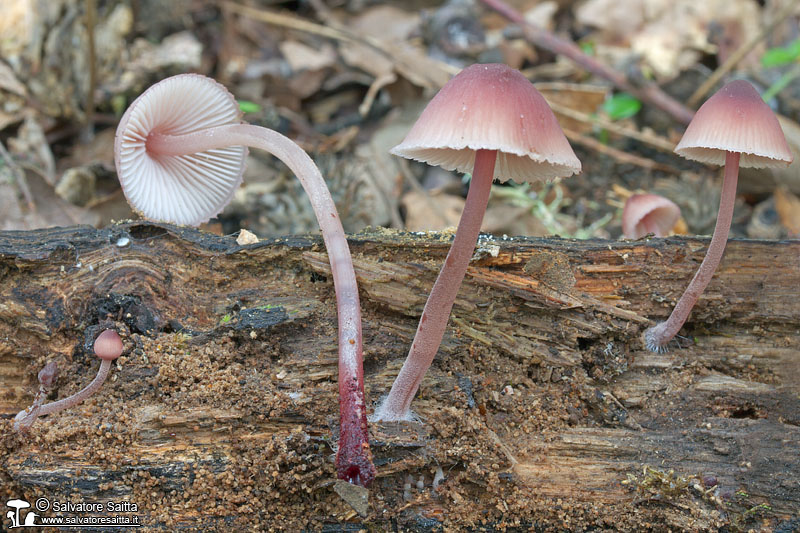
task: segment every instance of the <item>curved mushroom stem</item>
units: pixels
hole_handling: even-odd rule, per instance
[[[38,417],[55,413],[74,406],[80,403],[93,394],[102,386],[108,375],[111,367],[112,361],[103,359],[101,363],[100,367],[96,376],[90,384],[80,391],[68,397],[61,400],[43,405],[37,406],[36,402],[41,397],[38,393],[32,407],[25,410],[21,411],[16,415],[14,423],[14,429],[18,431],[31,427]]]
[[[728,151],[726,155],[726,159],[719,210],[714,232],[705,256],[699,268],[667,320],[652,327],[645,331],[645,344],[650,351],[661,353],[667,351],[667,345],[679,331],[687,319],[692,309],[712,278],[721,260],[726,244],[732,220],[737,185],[740,153]]]
[[[267,151],[285,163],[300,181],[307,194],[319,224],[329,257],[337,302],[339,355],[340,435],[336,462],[338,478],[366,486],[374,479],[375,469],[371,459],[364,395],[362,331],[358,291],[349,248],[344,231],[328,188],[319,170],[305,151],[287,137],[266,128],[245,124],[212,127],[192,134],[173,136],[154,133],[147,138],[147,151],[155,156],[162,155],[168,156],[185,155],[235,145],[249,146]]]
[[[472,178],[466,201],[453,243],[424,308],[410,351],[389,393],[375,413],[375,420],[406,420],[410,418],[410,405],[427,370],[430,366],[440,346],[452,307],[474,251],[480,231],[480,227],[488,202],[497,154],[497,150],[477,150]]]

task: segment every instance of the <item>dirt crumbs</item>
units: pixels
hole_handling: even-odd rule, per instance
[[[73,502],[133,502],[145,530],[285,530],[458,531],[469,529],[492,531],[636,531],[659,530],[713,531],[727,524],[754,525],[766,509],[764,500],[735,491],[725,476],[682,475],[655,463],[642,469],[642,459],[658,448],[666,464],[673,460],[667,431],[658,439],[644,436],[643,427],[657,430],[693,420],[691,413],[670,412],[670,395],[650,392],[641,407],[629,396],[590,377],[599,362],[587,360],[585,368],[550,368],[521,361],[475,341],[436,362],[414,402],[421,422],[372,424],[372,448],[379,476],[369,489],[354,492],[335,480],[334,461],[338,422],[335,348],[326,339],[333,337],[327,325],[307,330],[291,322],[267,334],[256,329],[216,328],[214,334],[162,333],[155,337],[127,333],[125,354],[115,363],[110,381],[90,400],[57,416],[40,418],[27,436],[14,435],[5,420],[0,444],[4,453],[1,496],[34,500],[39,497]],[[82,386],[95,371],[95,362],[78,354],[64,366],[58,397]],[[716,400],[701,408],[723,414],[759,413],[758,408]],[[704,372],[687,369],[673,374],[675,388],[703,378]],[[315,338],[320,345],[293,353],[291,347]],[[600,375],[612,385],[619,372]]]

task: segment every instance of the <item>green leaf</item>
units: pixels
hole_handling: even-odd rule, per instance
[[[128,102],[126,97],[121,94],[117,94],[111,98],[111,106],[116,117],[121,117],[125,111],[127,107]]]
[[[641,108],[641,102],[631,95],[623,92],[614,95],[603,103],[602,108],[612,120],[618,120],[628,118],[634,116]]]
[[[783,66],[796,61],[800,58],[800,39],[797,39],[785,47],[777,47],[769,49],[761,58],[762,64],[765,68]]]
[[[240,100],[238,102],[240,110],[244,113],[255,113],[260,112],[263,108],[258,104],[250,101]]]

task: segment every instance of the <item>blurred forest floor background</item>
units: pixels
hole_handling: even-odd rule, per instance
[[[758,88],[778,114],[792,150],[800,148],[800,4],[792,0],[513,0],[508,3],[546,36],[573,42],[581,55],[610,68],[614,81],[589,73],[576,62],[531,39],[531,32],[481,2],[462,0],[396,3],[366,0],[240,1],[196,0],[3,0],[0,30],[0,230],[18,230],[73,224],[101,225],[133,217],[116,179],[112,153],[116,123],[128,104],[150,84],[177,72],[200,72],[223,82],[238,99],[247,121],[273,128],[291,137],[312,154],[327,179],[348,232],[379,226],[411,230],[439,230],[457,224],[467,186],[462,176],[396,158],[387,152],[404,136],[429,98],[457,71],[474,62],[501,62],[523,71],[549,100],[584,167],[580,176],[541,186],[496,185],[482,230],[499,235],[559,235],[565,237],[620,237],[620,210],[629,194],[648,191],[668,197],[683,209],[676,233],[710,234],[715,223],[721,175],[719,169],[688,162],[671,152],[683,132],[686,117],[664,111],[652,103],[666,93],[691,111],[731,78],[746,78]],[[262,237],[317,231],[316,221],[298,181],[270,155],[255,151],[250,155],[244,184],[226,210],[206,228],[225,235],[244,227]],[[789,169],[742,170],[732,236],[780,239],[800,235],[800,157]]]

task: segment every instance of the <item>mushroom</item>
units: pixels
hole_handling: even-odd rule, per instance
[[[628,198],[623,209],[622,220],[623,236],[628,239],[639,239],[648,234],[653,234],[657,237],[663,237],[668,235],[680,218],[680,208],[670,200],[657,194],[634,194]]]
[[[466,68],[447,83],[429,103],[402,143],[392,149],[393,154],[458,171],[472,174],[470,188],[453,243],[424,308],[409,354],[389,393],[375,412],[375,420],[402,420],[410,418],[410,404],[440,345],[453,304],[477,242],[493,179],[531,182],[569,176],[580,171],[581,166],[544,98],[520,72],[501,64],[477,64]]]
[[[121,119],[116,135],[115,160],[121,185],[131,206],[145,218],[179,224],[198,225],[221,211],[241,181],[248,146],[263,149],[284,162],[300,181],[307,194],[319,224],[329,257],[337,302],[339,355],[340,436],[337,456],[337,473],[340,478],[364,485],[369,484],[375,475],[370,453],[364,396],[361,315],[356,280],[348,245],[336,208],[321,173],[308,155],[290,139],[272,130],[240,122],[241,114],[234,98],[222,85],[211,79],[197,74],[182,74],[165,79],[152,86],[134,101]]]
[[[76,405],[90,396],[100,388],[108,376],[112,361],[118,358],[123,350],[122,342],[117,332],[111,329],[106,329],[95,339],[94,348],[95,355],[101,359],[101,364],[96,376],[90,384],[80,391],[64,399],[44,405],[40,405],[47,390],[51,387],[56,375],[56,368],[55,363],[49,363],[39,372],[40,390],[36,397],[32,406],[18,413],[15,418],[13,428],[17,431],[24,431],[31,427],[35,420],[40,416],[56,413]]]
[[[706,101],[698,110],[675,150],[680,156],[706,163],[725,166],[719,210],[715,229],[705,257],[696,273],[667,320],[645,331],[644,338],[647,349],[656,352],[665,352],[668,344],[680,330],[698,299],[709,283],[722,257],[732,220],[739,167],[775,167],[788,165],[794,159],[777,118],[750,83],[743,80],[736,80],[726,85]]]

